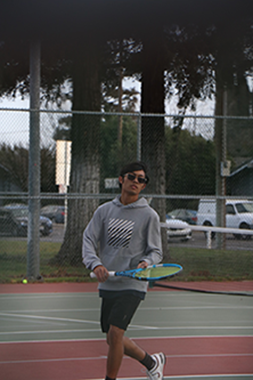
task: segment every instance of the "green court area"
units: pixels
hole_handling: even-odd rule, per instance
[[[248,336],[253,334],[253,321],[252,317],[253,305],[253,297],[233,296],[214,294],[197,294],[189,292],[158,291],[154,292],[150,291],[137,312],[126,334],[133,338],[166,337],[242,335]],[[0,301],[1,307],[0,316],[1,320],[0,335],[0,342],[23,341],[40,340],[97,339],[103,339],[104,337],[100,330],[99,320],[100,300],[97,294],[93,293],[76,293],[16,294],[0,294]]]

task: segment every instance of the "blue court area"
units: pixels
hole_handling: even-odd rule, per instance
[[[137,312],[126,334],[130,337],[146,343],[148,348],[162,343],[165,347],[167,360],[170,366],[165,374],[165,379],[253,379],[253,297],[212,294],[202,294],[184,291],[149,291]],[[91,348],[92,342],[103,342],[105,337],[100,331],[99,317],[100,309],[100,300],[96,292],[89,293],[48,293],[26,294],[0,294],[0,345],[33,342],[88,342]],[[221,372],[217,369],[217,373],[193,373],[193,367],[187,369],[187,363],[202,363],[205,370],[205,362],[209,367],[212,360],[218,363],[234,363],[236,369],[228,374]],[[146,379],[145,373],[127,377],[121,376],[120,379]],[[229,344],[229,339],[237,339],[238,343],[233,350]],[[85,354],[90,361],[97,359],[90,351]],[[102,379],[103,373],[91,379]],[[217,342],[215,346],[210,346],[213,338]],[[184,370],[179,369],[180,363],[184,363]],[[101,360],[105,361],[106,355],[101,355]],[[246,368],[242,361],[248,364]],[[0,361],[0,368],[4,363]],[[91,376],[82,378],[87,380]],[[235,364],[238,359],[238,367]],[[173,373],[178,370],[178,374]]]

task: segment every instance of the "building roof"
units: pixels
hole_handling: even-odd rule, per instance
[[[242,165],[232,172],[229,177],[231,177],[246,169],[253,169],[253,157],[252,159]]]

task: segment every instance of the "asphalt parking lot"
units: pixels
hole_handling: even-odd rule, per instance
[[[207,241],[204,232],[193,231],[191,240],[184,242],[178,239],[171,239],[169,242],[169,246],[193,247],[198,248],[207,248]],[[226,249],[241,250],[252,250],[253,243],[253,239],[249,240],[239,240],[235,238],[232,234],[228,234],[226,238],[225,245],[226,243]],[[41,241],[59,242],[63,242],[65,228],[64,224],[58,224],[54,223],[53,227],[53,231],[50,235],[45,237],[41,237]],[[215,238],[212,242],[212,248],[216,248],[216,243]]]

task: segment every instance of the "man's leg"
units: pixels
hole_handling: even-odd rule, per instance
[[[107,342],[109,346],[108,354],[107,359],[107,377],[111,378],[112,379],[116,379],[119,370],[121,365],[122,360],[124,353],[124,346],[123,341],[124,333],[125,331],[115,326],[111,325],[107,335]]]
[[[109,331],[107,335],[107,342],[109,346],[108,354],[107,359],[107,377],[112,379],[116,379],[118,372],[120,368],[123,357],[124,354],[142,363],[145,359],[145,366],[150,368],[154,366],[155,362],[148,354],[133,341],[127,337],[123,336],[125,331],[115,326],[111,325]]]
[[[124,347],[124,351],[125,355],[126,355],[139,361],[141,361],[145,358],[146,354],[146,352],[141,348],[133,341],[127,337],[124,336],[123,339]]]
[[[133,341],[130,339],[124,336],[125,331],[133,316],[140,302],[140,298],[132,295],[126,295],[126,296],[113,299],[103,299],[101,313],[101,321],[102,331],[107,333],[107,342],[109,346],[107,360],[106,380],[116,379],[119,370],[122,362],[123,356],[125,354],[130,357],[135,359],[145,366],[149,371],[156,367],[157,361],[156,357],[148,354]]]
[[[145,366],[148,371],[150,371],[155,366],[156,362],[152,356],[151,356],[140,347],[133,341],[130,339],[126,337],[124,337],[124,353],[128,356],[135,359]]]
[[[123,338],[124,344],[124,353],[132,358],[136,359],[137,360],[146,367],[147,371],[146,370],[147,377],[151,380],[163,379],[163,371],[166,360],[164,353],[154,354],[151,356],[138,346],[135,342],[130,339],[126,337]]]

